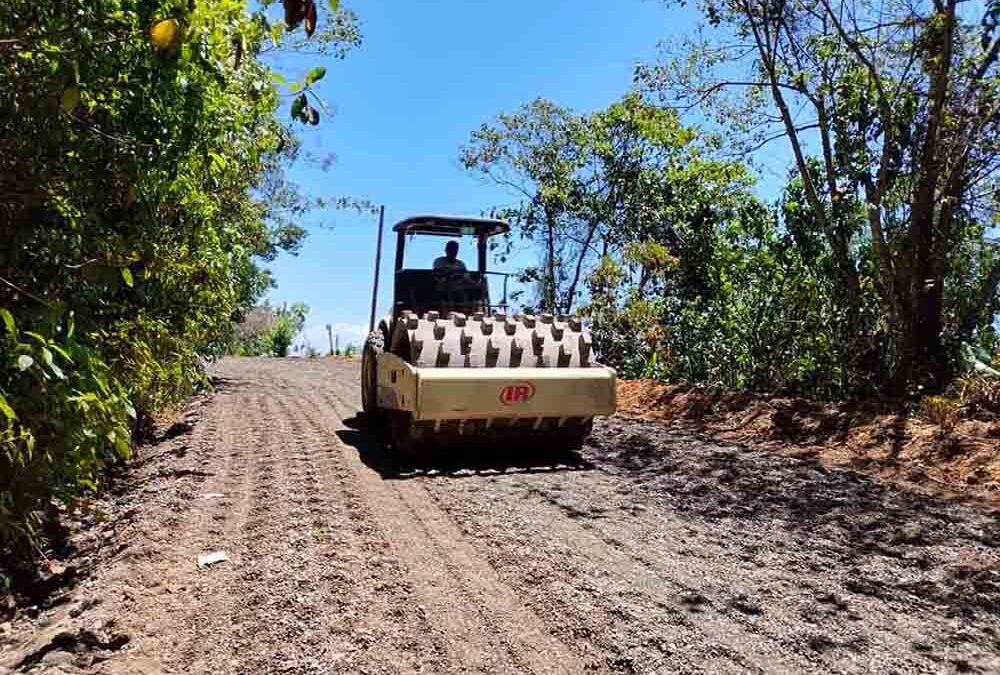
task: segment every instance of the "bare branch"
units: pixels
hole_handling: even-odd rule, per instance
[[[38,296],[25,290],[9,280],[1,276],[0,277],[0,282],[17,292],[44,305],[50,304],[45,300]]]
[[[790,133],[786,130],[782,131],[762,140],[753,146],[741,151],[741,154],[752,154],[758,151],[768,144],[776,140],[787,137]],[[794,127],[794,132],[799,132],[812,129],[818,129],[821,125],[817,122]]]
[[[714,83],[703,89],[695,89],[695,93],[699,94],[697,99],[685,105],[664,106],[671,109],[685,111],[695,108],[701,105],[713,95],[719,91],[727,87],[744,87],[769,88],[773,85],[768,82],[746,81],[724,81]],[[783,82],[777,82],[774,86],[784,89],[802,93],[801,89],[794,84]]]

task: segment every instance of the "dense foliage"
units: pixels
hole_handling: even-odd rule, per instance
[[[698,112],[716,121],[734,149],[750,152],[769,144],[782,143],[792,158],[795,173],[783,204],[784,225],[802,255],[821,260],[840,321],[849,330],[838,346],[852,381],[873,378],[880,390],[897,395],[940,390],[959,367],[962,342],[992,340],[991,322],[1000,308],[1000,255],[984,239],[985,230],[995,223],[996,179],[1000,149],[998,72],[1000,4],[992,3],[965,8],[955,0],[916,2],[851,0],[707,0],[700,5],[716,32],[687,39],[659,64],[639,69],[638,81],[662,103]],[[886,370],[873,371],[868,364],[877,360]]]
[[[896,373],[891,329],[877,291],[878,271],[870,246],[860,237],[851,246],[858,292],[848,305],[843,276],[830,242],[805,205],[803,179],[793,171],[778,202],[768,206],[753,195],[754,177],[743,162],[725,158],[719,136],[682,124],[677,113],[630,94],[604,111],[581,115],[540,99],[477,129],[461,152],[465,166],[512,190],[521,198],[516,206],[497,210],[539,254],[539,262],[520,274],[536,290],[526,306],[543,311],[567,312],[575,302],[590,318],[596,344],[604,360],[625,375],[677,378],[757,390],[782,390],[821,398],[872,397],[891,391]],[[967,228],[961,255],[954,256],[954,283],[978,289],[992,269],[981,226]],[[997,300],[994,294],[972,313],[976,318],[963,336],[995,351],[997,338],[990,322]],[[947,298],[964,307],[970,300],[958,285]]]
[[[0,554],[20,553],[32,541],[52,497],[66,498],[97,485],[103,465],[127,454],[130,439],[154,413],[179,402],[202,383],[201,359],[229,345],[234,325],[271,282],[254,261],[296,248],[304,233],[293,219],[307,205],[282,173],[299,150],[289,121],[279,114],[282,96],[294,96],[293,116],[301,122],[317,123],[321,104],[313,88],[326,71],[318,67],[286,91],[282,78],[267,65],[268,53],[293,48],[309,35],[320,50],[338,56],[359,40],[353,14],[306,0],[286,0],[283,6],[234,0],[72,0],[48,2],[7,0],[0,5],[0,306],[3,320],[0,361]]]

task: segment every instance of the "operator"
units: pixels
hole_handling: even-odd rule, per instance
[[[445,255],[434,259],[433,270],[437,279],[438,287],[440,291],[463,303],[467,303],[477,292],[481,290],[480,283],[469,276],[465,264],[457,258],[460,244],[454,240],[449,240],[445,247]]]
[[[449,273],[449,277],[452,273],[459,274],[465,274],[467,271],[465,264],[457,258],[459,247],[459,243],[454,240],[449,240],[445,247],[445,255],[435,259],[433,265],[433,270],[439,272]]]

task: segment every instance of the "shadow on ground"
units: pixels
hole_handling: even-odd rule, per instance
[[[209,382],[214,393],[234,392],[240,390],[250,387],[251,383],[247,380],[217,375],[209,376]]]
[[[976,606],[996,616],[1000,611],[1000,566],[996,563],[1000,544],[1000,522],[992,511],[949,503],[904,491],[848,469],[829,469],[814,459],[793,458],[743,445],[715,441],[663,423],[615,418],[599,423],[583,454],[602,469],[634,480],[639,488],[672,512],[712,520],[738,520],[743,532],[755,533],[756,543],[743,553],[751,558],[767,555],[776,531],[788,533],[800,552],[811,551],[823,559],[804,562],[820,570],[833,565],[842,571],[848,591],[875,596],[917,597],[949,606],[959,615],[968,615]]]
[[[440,477],[457,478],[488,475],[581,471],[590,470],[594,467],[576,451],[538,447],[528,440],[519,447],[482,445],[456,446],[440,449],[426,449],[404,457],[377,439],[367,423],[363,412],[343,422],[350,428],[336,432],[341,440],[357,450],[362,461],[386,479],[403,479],[417,477]]]

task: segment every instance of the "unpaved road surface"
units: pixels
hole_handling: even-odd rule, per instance
[[[7,628],[0,670],[113,673],[879,673],[1000,672],[1000,529],[995,512],[937,502],[885,488],[858,474],[696,437],[663,424],[616,419],[601,422],[580,456],[552,456],[530,446],[477,459],[459,456],[430,470],[395,466],[352,422],[359,405],[358,366],[350,361],[226,360],[213,368],[219,391],[196,405],[158,444],[145,448],[117,493],[103,504],[108,513],[76,537],[78,581],[35,617]],[[228,560],[199,569],[196,556],[224,550]]]

